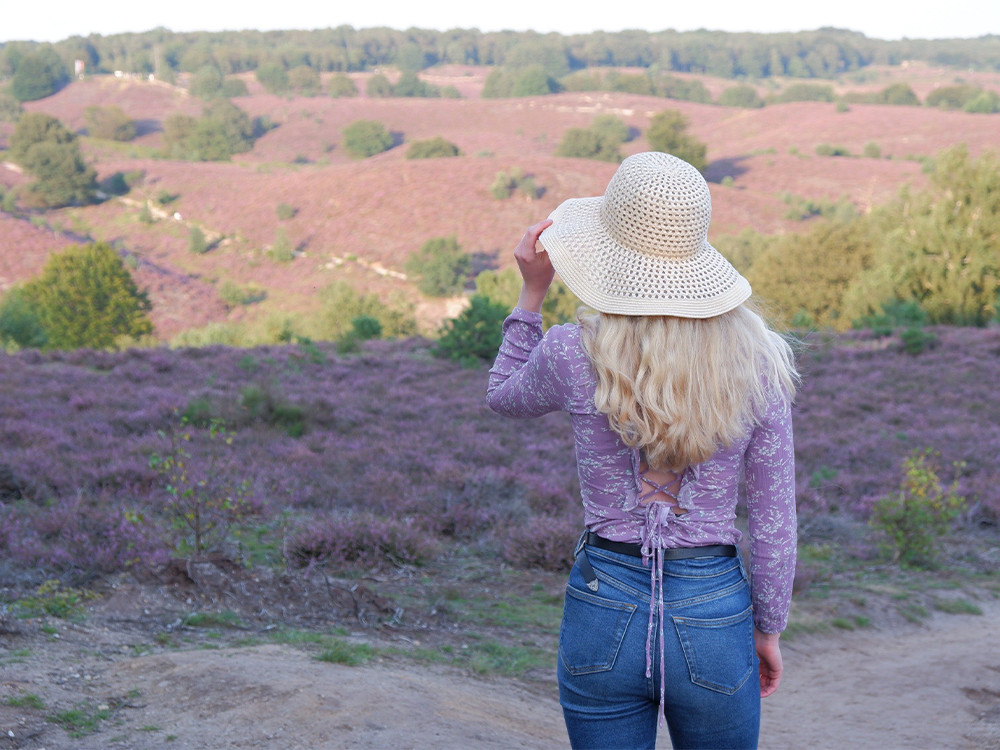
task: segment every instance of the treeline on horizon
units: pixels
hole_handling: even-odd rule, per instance
[[[169,77],[179,72],[193,73],[212,65],[225,75],[253,71],[266,64],[277,64],[289,69],[305,65],[321,72],[363,71],[390,64],[413,72],[444,63],[515,68],[541,64],[553,77],[592,67],[633,67],[751,79],[784,76],[800,78],[828,78],[876,64],[897,65],[909,60],[962,69],[1000,70],[1000,35],[987,35],[974,39],[908,39],[889,41],[870,38],[859,32],[830,28],[792,33],[734,33],[708,30],[647,32],[639,30],[569,35],[506,31],[484,33],[474,29],[433,30],[376,28],[364,29],[342,26],[318,30],[194,32],[176,33],[162,27],[141,33],[75,36],[54,44],[14,41],[0,43],[0,80],[11,77],[23,58],[51,48],[71,71],[75,60],[83,60],[89,73],[121,71]]]

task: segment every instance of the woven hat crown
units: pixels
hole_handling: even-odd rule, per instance
[[[606,190],[600,212],[601,221],[610,237],[621,246],[645,255],[678,260],[695,256],[705,247],[711,216],[711,198],[707,183],[698,170],[683,160],[665,153],[647,152],[629,157],[621,164]]]

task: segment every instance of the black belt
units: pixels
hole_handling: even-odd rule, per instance
[[[667,548],[662,550],[663,560],[673,560],[707,556],[737,557],[737,548],[733,545],[716,544],[703,546]],[[641,544],[612,541],[602,537],[591,531],[585,533],[584,540],[585,544],[605,550],[636,557],[642,557]]]

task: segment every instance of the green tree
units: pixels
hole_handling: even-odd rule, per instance
[[[358,89],[355,83],[345,74],[338,73],[331,77],[328,86],[328,92],[330,96],[334,98],[349,97],[354,97],[358,95]]]
[[[366,158],[385,151],[393,147],[394,139],[381,122],[363,119],[354,121],[345,127],[343,131],[343,147],[351,157],[357,159]]]
[[[0,348],[8,350],[30,348],[43,348],[48,341],[39,318],[20,287],[13,287],[0,300]]]
[[[405,272],[416,277],[418,289],[427,295],[440,297],[454,295],[462,291],[471,268],[471,258],[460,249],[456,236],[433,238],[424,243],[420,250],[409,257],[404,265]]]
[[[560,84],[551,76],[542,65],[533,65],[516,72],[509,96],[518,97],[538,96],[557,92]]]
[[[118,106],[113,105],[109,106],[88,106],[84,111],[84,118],[89,135],[93,137],[123,142],[130,141],[135,138],[137,132],[135,122]]]
[[[95,170],[85,164],[77,143],[63,144],[45,142],[32,145],[25,158],[25,166],[36,179],[28,187],[24,195],[25,202],[30,205],[46,208],[88,204],[94,200],[97,184]]]
[[[411,143],[406,153],[406,158],[411,159],[438,158],[443,157],[455,157],[461,155],[460,149],[453,143],[438,135],[437,137],[430,139],[415,141]]]
[[[47,337],[47,347],[65,349],[85,347],[102,348],[111,346],[122,337],[137,337],[151,333],[153,329],[148,316],[151,306],[146,294],[138,289],[117,253],[104,242],[73,247],[51,257],[40,275],[27,282],[23,288],[24,298],[35,312]]]
[[[85,164],[76,137],[58,119],[42,113],[27,113],[20,119],[10,140],[9,157],[30,173],[36,180],[28,186],[24,196],[27,204],[42,207],[54,207],[92,202],[97,187],[96,172]]]
[[[35,112],[25,114],[20,118],[10,139],[8,158],[18,164],[27,167],[25,161],[28,152],[33,145],[44,142],[48,143],[65,144],[73,143],[76,139],[75,135],[65,127],[61,121],[51,115]]]
[[[482,271],[475,277],[476,296],[483,296],[500,305],[508,312],[515,306],[519,296],[522,282],[520,276],[515,269],[508,268],[501,271],[491,270]],[[550,287],[542,306],[543,326],[548,327],[577,320],[577,313],[582,304],[561,280],[556,278]]]
[[[291,89],[300,95],[310,97],[315,96],[321,92],[321,84],[319,72],[310,66],[304,65],[300,65],[288,71],[288,82]]]
[[[207,100],[220,96],[223,84],[223,76],[216,66],[212,65],[206,65],[199,69],[192,79],[190,87],[191,94],[199,98]]]
[[[377,73],[368,80],[366,87],[366,92],[369,97],[374,98],[384,98],[393,96],[393,86],[387,77],[381,73]]]
[[[651,118],[650,125],[646,133],[647,140],[651,149],[671,154],[686,161],[703,173],[707,165],[706,146],[686,132],[689,123],[686,117],[678,111],[667,109],[658,113]]]
[[[271,62],[267,62],[260,65],[257,69],[255,74],[258,81],[269,93],[281,95],[289,89],[289,83],[288,74],[284,66]]]
[[[6,122],[17,123],[23,113],[23,109],[19,101],[11,95],[0,92],[0,122]]]
[[[13,75],[10,86],[10,93],[20,102],[32,101],[49,96],[57,91],[67,82],[69,77],[65,65],[52,47],[45,47],[37,52],[26,54],[20,60]]]
[[[880,212],[884,227],[870,264],[851,286],[844,298],[845,315],[853,319],[878,312],[882,302],[894,299],[914,300],[926,311],[932,323],[968,325],[984,325],[996,317],[1000,284],[1000,257],[997,253],[997,239],[1000,235],[1000,157],[990,152],[972,160],[965,145],[946,149],[935,159],[930,188],[915,194],[905,189],[897,201]]]
[[[1000,96],[994,91],[982,91],[976,96],[968,101],[963,108],[965,112],[981,114],[991,114],[1000,112]]]

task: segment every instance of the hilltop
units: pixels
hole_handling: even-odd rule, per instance
[[[422,298],[402,270],[407,257],[432,237],[455,235],[464,250],[477,256],[480,267],[509,267],[509,250],[525,225],[545,216],[567,197],[601,194],[615,165],[553,156],[566,129],[587,126],[597,114],[612,113],[641,134],[623,147],[626,154],[648,148],[642,135],[652,115],[666,108],[679,110],[690,120],[690,132],[708,145],[708,178],[713,184],[714,213],[711,237],[734,234],[747,227],[766,233],[799,231],[806,223],[787,217],[789,195],[813,201],[847,200],[862,212],[892,197],[903,184],[924,185],[920,160],[959,140],[974,154],[998,146],[995,117],[933,108],[856,104],[840,112],[831,102],[795,102],[743,109],[614,92],[587,92],[509,99],[480,99],[487,68],[449,65],[423,71],[421,78],[438,86],[454,86],[464,99],[284,97],[267,94],[252,75],[243,74],[250,95],[232,100],[253,117],[265,117],[277,125],[232,162],[198,163],[152,158],[163,143],[162,124],[171,113],[199,114],[203,105],[182,87],[128,77],[96,76],[73,82],[51,97],[26,104],[25,109],[53,114],[74,130],[84,129],[83,110],[92,105],[118,105],[138,123],[139,136],[127,145],[84,138],[84,153],[103,179],[118,171],[143,175],[129,195],[89,207],[63,209],[18,220],[1,215],[0,291],[38,272],[49,253],[86,238],[111,241],[131,257],[138,282],[150,291],[157,338],[167,341],[183,330],[219,321],[261,320],[270,315],[316,311],[315,291],[338,279],[383,297],[398,294],[415,304],[425,330],[430,331],[456,310],[455,301]],[[958,78],[953,71],[913,65],[866,69],[864,74],[834,82],[838,93],[869,91],[904,80],[921,96]],[[359,118],[379,120],[403,143],[363,161],[352,161],[342,147],[342,128]],[[492,198],[489,189],[498,171],[521,167],[544,190],[538,200]],[[406,160],[406,142],[437,136],[456,143],[464,154],[457,159]],[[234,308],[219,297],[224,282],[264,289],[263,301]],[[298,254],[291,263],[275,263],[264,254],[281,228]],[[222,241],[205,256],[187,250],[191,225]],[[859,157],[870,142],[878,145],[879,159],[816,155],[818,144],[834,144]],[[152,224],[140,222],[141,207],[163,193],[176,197]],[[1000,74],[972,73],[960,78],[988,88],[1000,88]],[[714,96],[733,81],[678,73],[677,77],[701,80]],[[24,183],[26,176],[0,168],[1,186]],[[291,220],[277,217],[279,203],[296,210]],[[352,73],[361,91],[372,73]],[[0,125],[0,145],[11,133],[12,125]],[[762,95],[775,83],[757,85]]]

